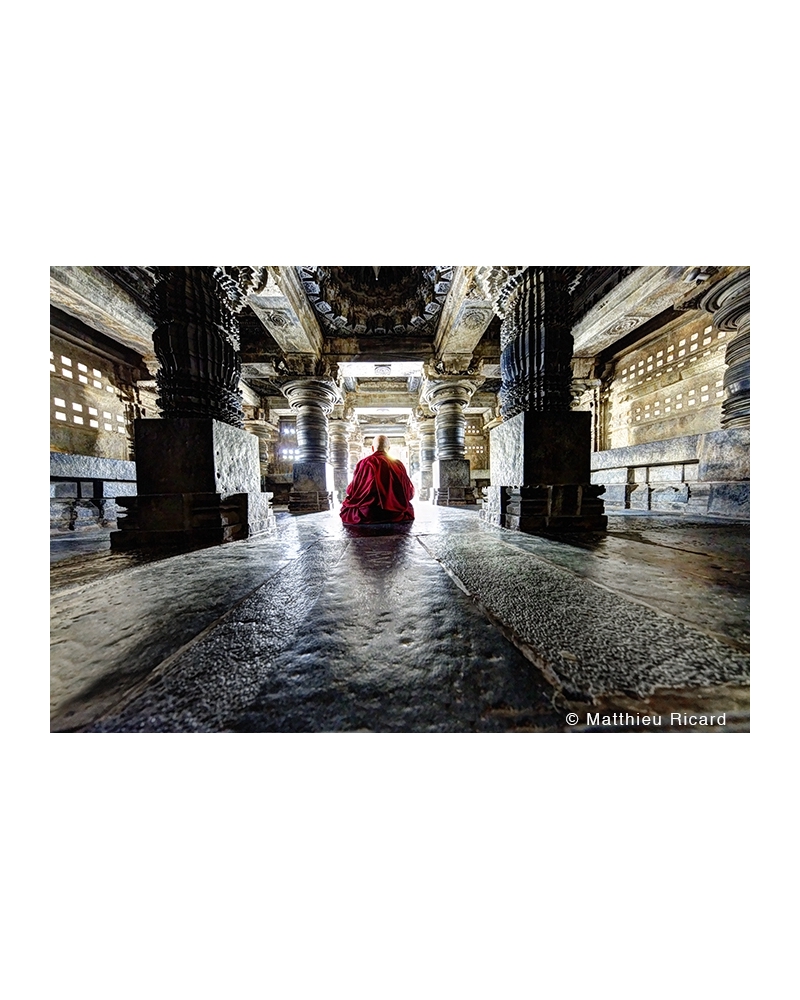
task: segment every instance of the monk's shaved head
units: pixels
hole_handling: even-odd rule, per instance
[[[372,448],[374,452],[381,451],[386,452],[390,449],[389,441],[386,435],[380,434],[374,437],[372,443]]]

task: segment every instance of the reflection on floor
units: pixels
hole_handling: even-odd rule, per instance
[[[749,526],[740,522],[661,515],[612,515],[606,536],[552,539],[506,531],[480,522],[476,510],[438,508],[419,502],[413,524],[348,530],[335,513],[294,516],[279,512],[276,533],[191,553],[158,556],[110,552],[106,537],[51,545],[51,727],[53,731],[152,732],[468,732],[749,731]]]

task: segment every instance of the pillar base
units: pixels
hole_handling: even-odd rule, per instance
[[[111,533],[110,542],[112,550],[161,547],[194,548],[247,538],[274,529],[275,519],[271,507],[272,494],[260,491],[260,469],[257,438],[248,432],[212,418],[177,418],[173,419],[138,419],[134,421],[137,496],[120,496],[117,501],[119,530]]]
[[[111,549],[115,551],[150,548],[190,549],[240,540],[274,530],[276,523],[271,506],[272,493],[237,493],[226,497],[218,493],[182,493],[121,497],[116,501],[122,512],[118,518],[119,530],[111,532],[110,539]]]
[[[433,504],[441,506],[475,506],[478,502],[473,488],[466,488],[450,487],[443,489],[436,488],[433,492]]]
[[[433,477],[431,469],[422,469],[420,472],[420,486],[417,498],[421,501],[427,501],[431,499],[431,493],[433,485]]]
[[[579,532],[604,531],[608,528],[601,495],[604,491],[603,487],[587,483],[579,484],[541,485],[530,487],[487,487],[487,503],[481,512],[481,518],[490,523],[512,530],[529,533]]]
[[[432,469],[433,504],[447,506],[456,506],[477,505],[477,500],[470,478],[470,466],[469,459],[443,459],[434,461]]]
[[[293,484],[289,496],[288,509],[290,513],[298,514],[328,511],[334,508],[334,470],[331,464],[320,461],[296,462],[293,467]]]

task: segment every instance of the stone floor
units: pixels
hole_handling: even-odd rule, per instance
[[[476,509],[449,509],[418,502],[413,525],[345,529],[335,513],[294,516],[279,511],[277,530],[270,535],[184,554],[153,556],[110,552],[105,537],[51,543],[51,730],[61,732],[637,732],[749,732],[749,526],[739,522],[660,515],[611,515],[607,535],[558,540],[509,532],[480,522]]]

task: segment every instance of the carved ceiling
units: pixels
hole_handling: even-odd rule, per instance
[[[297,266],[297,274],[326,336],[409,336],[433,338],[453,278],[453,266],[384,266],[377,268],[366,266]]]

